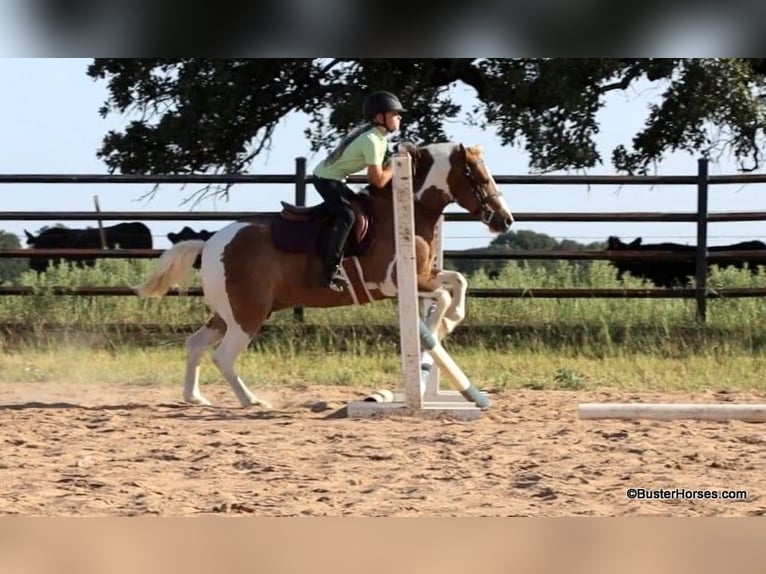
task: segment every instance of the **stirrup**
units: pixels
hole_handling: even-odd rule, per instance
[[[337,292],[343,292],[347,286],[348,288],[348,283],[341,273],[340,266],[336,266],[332,271],[332,273],[328,276],[323,277],[322,284],[325,287]]]

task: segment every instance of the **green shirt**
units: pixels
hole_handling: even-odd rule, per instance
[[[351,132],[331,154],[316,167],[313,173],[316,177],[344,181],[350,175],[358,172],[370,165],[382,165],[387,149],[387,138],[376,126],[364,125]]]

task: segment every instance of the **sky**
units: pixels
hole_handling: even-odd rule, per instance
[[[4,78],[0,95],[0,113],[3,139],[0,174],[106,174],[108,168],[95,155],[106,132],[124,126],[126,118],[114,115],[102,118],[97,111],[107,98],[106,82],[93,80],[85,74],[89,59],[60,59],[0,58],[0,77]],[[501,185],[501,190],[512,212],[696,211],[696,188],[692,186],[669,186]],[[151,185],[107,184],[0,184],[1,201],[6,211],[93,211],[93,195],[98,195],[101,211],[190,211],[191,207],[183,202],[194,188],[163,184],[153,200],[140,199],[151,189]],[[620,222],[525,223],[517,220],[512,229],[526,229],[587,243],[616,235],[627,241],[641,235],[645,242],[671,241],[695,244],[696,226],[688,223]],[[645,86],[612,95],[600,116],[601,130],[597,140],[605,165],[586,171],[590,175],[610,175],[615,173],[609,164],[610,150],[620,143],[627,144],[646,119],[648,103],[659,94],[657,87]],[[304,116],[294,115],[284,120],[274,135],[271,151],[258,156],[248,172],[267,174],[293,174],[296,156],[307,157],[309,173],[322,156],[312,154],[302,132],[306,126]],[[488,166],[494,175],[522,175],[531,173],[525,151],[519,147],[502,147],[493,131],[456,123],[447,128],[452,140],[483,145]],[[233,186],[229,201],[202,201],[192,211],[278,211],[280,200],[294,201],[293,184],[279,185],[254,184]],[[766,211],[765,184],[710,186],[710,211]],[[444,229],[444,249],[464,249],[487,246],[494,236],[478,223],[449,222]],[[763,226],[760,222],[710,223],[708,233],[711,246],[764,237]],[[219,229],[224,221],[148,221],[157,249],[168,248],[167,232],[180,230],[187,223],[194,228]],[[674,153],[657,166],[657,175],[690,175],[696,173],[697,157],[684,153]],[[33,232],[57,221],[0,221],[0,228],[23,237],[25,228]],[[737,173],[733,159],[710,164],[710,174]],[[457,101],[469,108],[474,100],[470,89],[456,89]],[[321,201],[311,185],[307,187],[307,204],[312,205]],[[96,226],[96,221],[64,222],[68,227]],[[459,211],[453,205],[447,211]]]

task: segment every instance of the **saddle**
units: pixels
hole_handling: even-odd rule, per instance
[[[282,201],[282,211],[272,219],[271,226],[272,242],[277,249],[291,253],[304,253],[321,254],[334,220],[333,215],[323,202],[315,206],[301,207]],[[360,256],[368,251],[374,240],[374,221],[371,211],[371,201],[368,195],[357,195],[352,198],[350,205],[355,214],[355,222],[344,247],[344,256]]]

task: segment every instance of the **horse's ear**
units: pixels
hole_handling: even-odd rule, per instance
[[[463,142],[459,143],[459,147],[460,153],[462,158],[466,158],[467,154],[466,149],[463,143],[461,143]]]
[[[33,243],[35,239],[35,236],[34,236],[25,229],[24,231],[26,235],[28,243]]]

